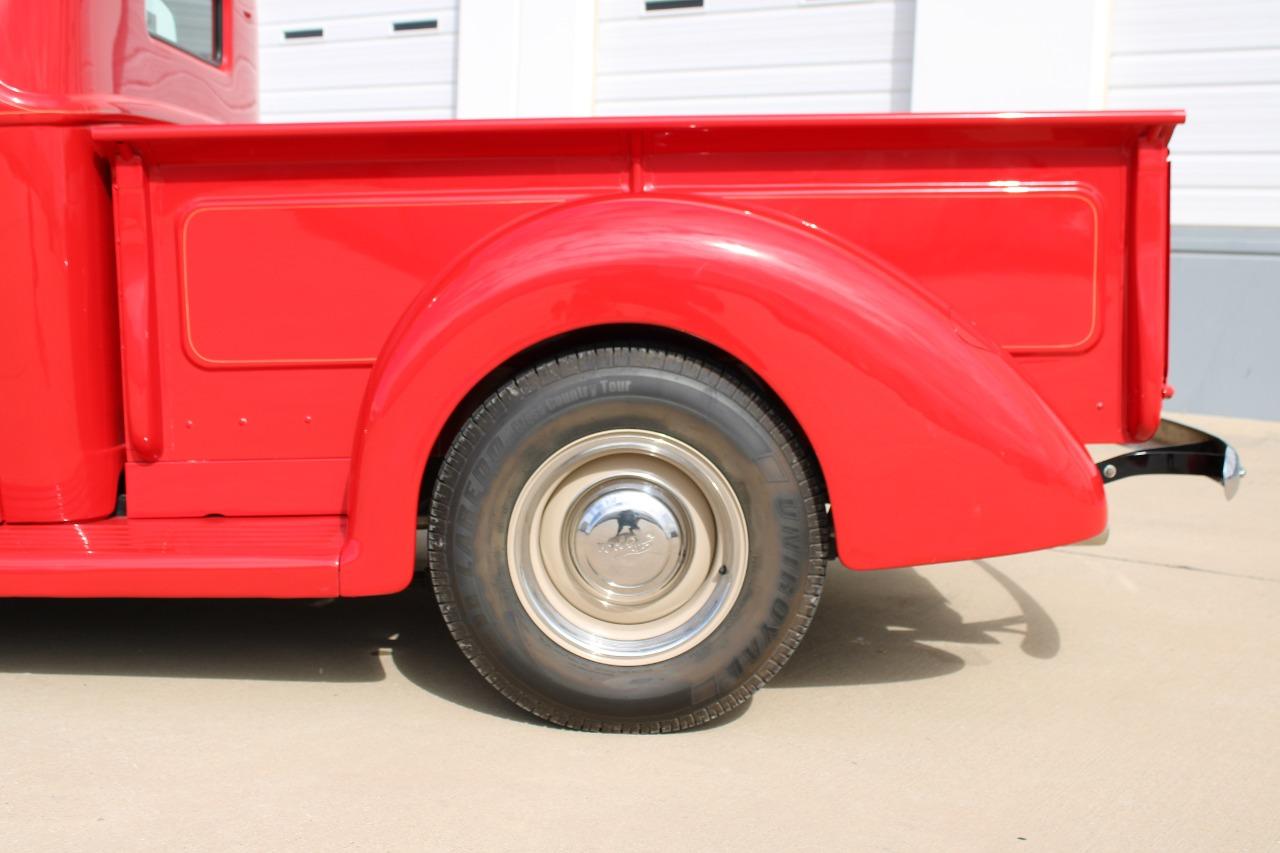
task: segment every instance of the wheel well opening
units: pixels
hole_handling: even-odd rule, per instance
[[[666,350],[710,362],[721,367],[758,393],[782,416],[806,453],[823,494],[827,494],[825,479],[811,442],[789,408],[757,373],[731,354],[699,338],[669,328],[641,325],[606,325],[586,328],[548,339],[524,350],[501,364],[480,381],[456,407],[432,447],[420,486],[418,509],[419,528],[427,525],[431,494],[441,462],[462,426],[480,404],[509,380],[540,362],[578,350],[607,346],[635,346]]]

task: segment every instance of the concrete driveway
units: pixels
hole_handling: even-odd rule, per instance
[[[813,629],[789,667],[743,710],[711,727],[671,736],[602,736],[556,730],[522,715],[474,675],[452,645],[424,588],[386,599],[332,602],[0,602],[0,837],[6,850],[897,850],[1273,850],[1280,834],[1280,424],[1191,417],[1237,444],[1250,472],[1237,499],[1227,505],[1215,483],[1192,478],[1142,478],[1113,485],[1111,543],[954,565],[859,574],[836,567]]]

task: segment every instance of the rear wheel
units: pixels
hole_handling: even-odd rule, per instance
[[[586,350],[545,362],[507,383],[479,406],[457,434],[440,468],[430,506],[429,555],[433,585],[447,624],[463,651],[488,681],[518,705],[547,720],[570,727],[616,731],[663,731],[687,728],[720,716],[744,701],[785,664],[808,626],[820,595],[828,548],[823,493],[808,456],[779,412],[749,385],[694,358],[645,348],[622,347]]]

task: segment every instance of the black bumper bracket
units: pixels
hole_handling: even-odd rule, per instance
[[[1154,438],[1130,452],[1099,462],[1098,467],[1104,482],[1108,483],[1131,476],[1151,474],[1174,474],[1206,476],[1222,484],[1228,501],[1234,496],[1246,472],[1235,449],[1216,436],[1170,420],[1162,420]]]

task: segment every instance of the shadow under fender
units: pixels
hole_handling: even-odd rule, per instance
[[[418,490],[429,452],[456,408],[488,374],[522,351],[554,337],[603,324],[649,325],[689,334],[729,353],[759,375],[790,410],[815,451],[830,494],[840,560],[852,568],[866,569],[974,558],[1043,548],[1089,538],[1107,526],[1101,480],[1089,455],[995,345],[930,295],[857,250],[797,225],[703,200],[632,195],[569,204],[519,222],[475,249],[414,301],[382,349],[362,407],[350,482],[348,540],[340,562],[343,595],[379,594],[402,589],[411,579]]]

